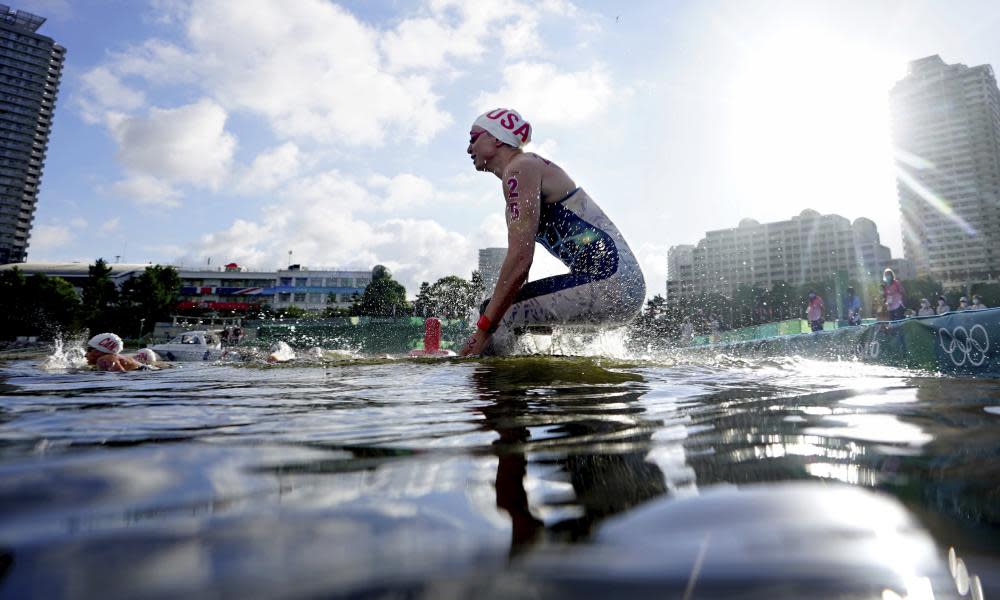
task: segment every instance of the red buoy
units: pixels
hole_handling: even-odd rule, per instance
[[[441,323],[439,319],[434,317],[430,317],[425,320],[425,325],[424,348],[421,350],[414,350],[409,353],[410,356],[455,356],[454,352],[440,348],[441,336]]]
[[[440,349],[441,333],[441,325],[440,320],[434,317],[426,318],[425,324],[424,351],[429,353],[436,352]]]

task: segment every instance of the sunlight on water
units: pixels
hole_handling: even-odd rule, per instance
[[[740,539],[777,498],[764,494],[760,513],[727,512],[658,523],[683,530],[663,537],[638,530],[623,546],[605,547],[601,535],[621,520],[683,501],[698,503],[724,489],[740,498],[746,486],[807,479],[881,490],[973,529],[1000,522],[1000,510],[989,500],[995,492],[1000,388],[992,381],[927,377],[900,369],[787,357],[756,359],[718,354],[707,358],[676,351],[636,356],[619,337],[577,337],[557,342],[598,356],[559,356],[551,346],[541,355],[478,359],[412,359],[275,343],[239,347],[239,362],[179,363],[161,371],[115,374],[76,369],[83,341],[67,342],[39,363],[23,360],[3,364],[0,404],[0,558],[15,557],[9,589],[47,597],[38,581],[56,581],[123,598],[211,590],[282,596],[373,592],[388,582],[459,580],[535,565],[518,576],[544,585],[594,572],[594,563],[572,562],[588,550],[613,553],[598,562],[600,572],[656,582],[660,591],[686,587],[688,572],[672,574],[647,562],[649,544],[665,544],[663,557],[699,542],[715,527],[700,580],[719,583],[743,571],[719,570],[720,543]],[[788,558],[782,536],[817,526],[818,506],[788,514],[752,540],[757,548]],[[866,544],[897,572],[915,579],[883,587],[916,598],[927,574],[890,561],[892,547]],[[853,560],[833,533],[809,537],[817,560]],[[933,532],[942,545],[978,546],[979,555],[1000,556],[1000,549],[949,530]],[[757,577],[785,580],[795,574],[779,561],[755,566]],[[553,551],[571,562],[547,567],[542,558]],[[272,348],[290,357],[280,365],[266,362]],[[562,592],[595,597],[608,595],[585,587]],[[32,578],[23,565],[38,565],[45,578]],[[102,575],[91,584],[77,579],[88,572]],[[130,543],[110,543],[127,531]]]
[[[903,444],[915,446],[923,445],[933,440],[933,436],[927,433],[918,425],[904,422],[894,415],[866,414],[845,414],[825,417],[823,421],[831,425],[826,427],[810,427],[805,429],[805,433],[827,437],[835,437],[893,444]]]

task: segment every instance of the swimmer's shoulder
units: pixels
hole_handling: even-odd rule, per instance
[[[98,358],[95,365],[99,370],[108,371],[130,371],[139,369],[141,364],[128,356],[110,355],[104,355]]]

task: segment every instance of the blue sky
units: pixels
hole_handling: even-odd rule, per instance
[[[65,46],[68,52],[29,253],[29,261],[106,259],[197,266],[232,262],[269,270],[292,261],[311,267],[362,268],[387,264],[413,295],[421,281],[473,270],[479,247],[506,245],[499,180],[473,170],[465,151],[470,123],[481,111],[499,106],[517,108],[534,126],[531,149],[556,161],[605,208],[640,257],[650,295],[663,292],[668,247],[697,241],[708,230],[734,227],[744,216],[766,221],[788,218],[807,208],[876,220],[885,243],[901,255],[900,230],[887,119],[887,93],[911,60],[936,53],[949,63],[1000,64],[1000,6],[990,2],[721,1],[717,2],[423,1],[98,1],[32,0],[11,5],[49,18],[39,31]],[[556,261],[539,255],[531,278],[559,271]]]

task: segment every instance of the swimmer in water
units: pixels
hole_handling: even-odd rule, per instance
[[[531,140],[531,124],[513,109],[495,109],[480,115],[471,126],[468,152],[477,170],[492,173],[500,179],[505,201],[508,248],[493,294],[484,305],[475,332],[460,351],[462,356],[482,354],[495,338],[508,339],[514,330],[535,326],[565,325],[586,328],[621,326],[631,321],[641,310],[645,296],[644,278],[636,259],[619,231],[592,198],[559,166],[534,153],[526,153],[521,149]],[[569,273],[526,283],[534,253],[536,241],[569,268]]]
[[[114,333],[101,333],[90,339],[85,356],[87,363],[96,366],[97,370],[108,371],[131,371],[139,369],[143,364],[132,358],[120,354],[124,347],[122,339]]]

